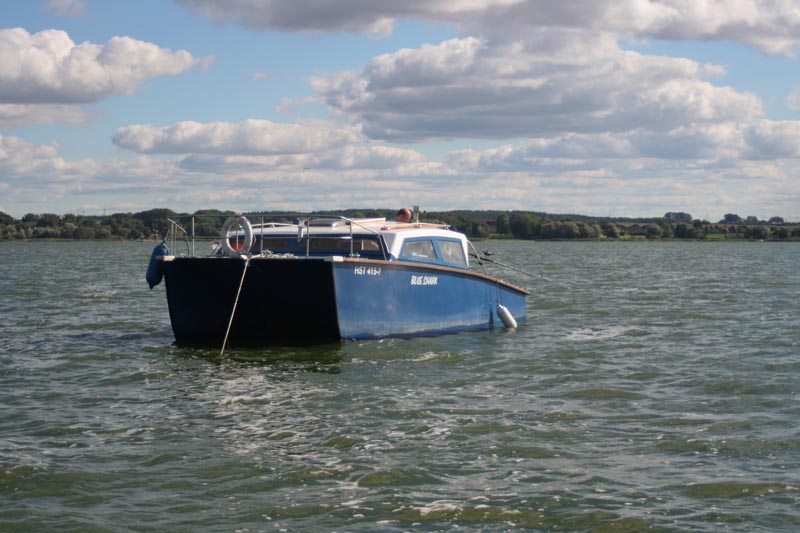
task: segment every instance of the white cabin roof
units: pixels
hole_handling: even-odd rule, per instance
[[[384,239],[389,252],[394,257],[400,257],[403,244],[406,240],[413,239],[418,239],[428,237],[434,237],[460,241],[464,250],[465,257],[468,257],[467,242],[466,236],[458,232],[442,228],[420,227],[399,227],[380,232]]]

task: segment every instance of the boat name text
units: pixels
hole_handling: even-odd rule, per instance
[[[423,276],[411,275],[410,285],[438,285],[438,276]]]
[[[381,267],[367,266],[354,266],[354,274],[356,275],[381,276]]]

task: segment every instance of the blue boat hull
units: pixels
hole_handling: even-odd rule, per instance
[[[505,305],[520,324],[525,322],[525,292],[507,285],[500,285],[492,278],[461,269],[428,267],[413,263],[345,260],[333,264],[340,337],[346,339],[361,339],[432,334],[485,329],[503,325],[497,314],[497,301]]]
[[[248,346],[286,344],[310,344],[346,339],[364,339],[435,334],[503,327],[497,312],[497,301],[507,307],[519,324],[525,322],[525,291],[483,275],[465,270],[403,262],[341,258],[309,259],[252,259],[247,268],[229,336],[229,345]],[[242,260],[210,257],[206,258],[176,258],[163,264],[171,322],[177,345],[222,346],[246,262]]]

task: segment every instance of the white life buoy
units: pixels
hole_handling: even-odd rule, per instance
[[[248,220],[244,216],[238,215],[227,219],[224,224],[222,230],[220,245],[224,254],[229,257],[239,257],[248,254],[253,244],[253,232],[252,227]],[[234,230],[237,236],[240,227],[244,233],[244,241],[241,247],[237,249],[231,245],[229,233]]]

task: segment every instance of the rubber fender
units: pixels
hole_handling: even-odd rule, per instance
[[[504,306],[498,303],[497,306],[497,313],[506,328],[512,329],[517,328],[517,324],[516,320],[508,309]]]
[[[162,281],[164,274],[162,256],[169,256],[170,252],[166,244],[162,242],[153,249],[146,274],[146,280],[148,283],[151,290]]]

